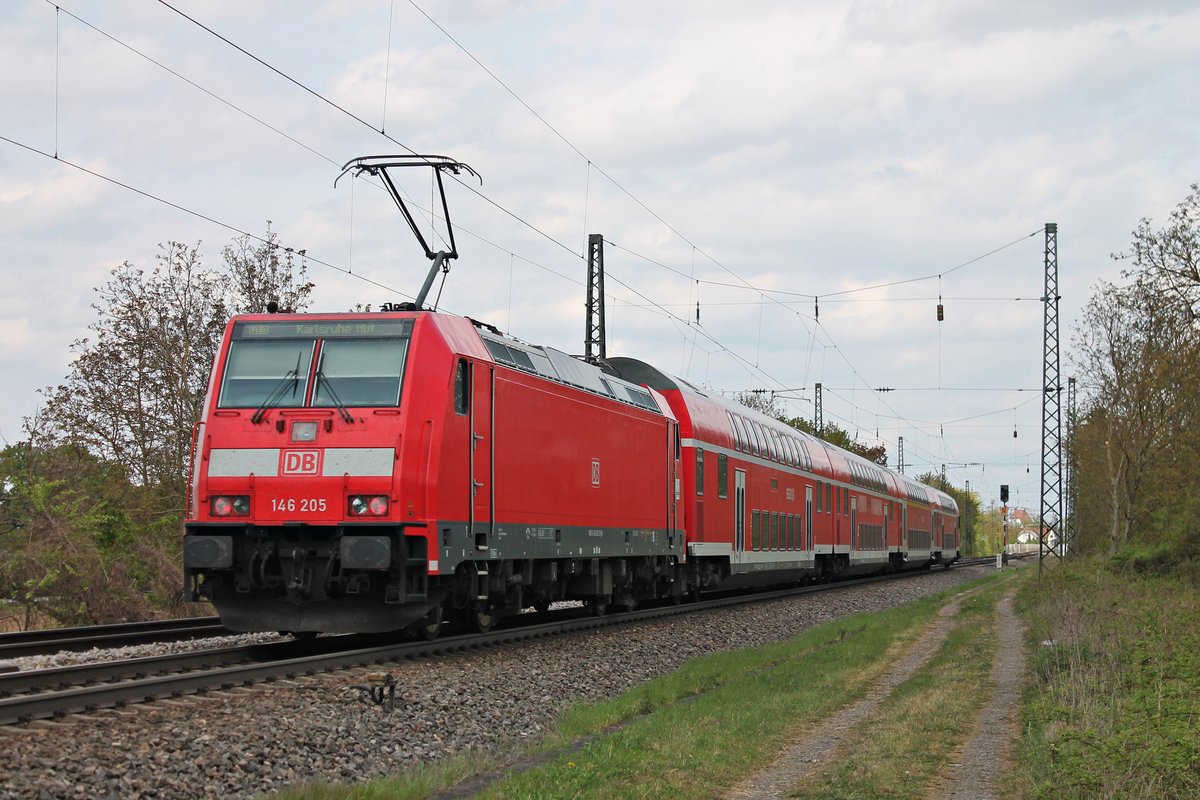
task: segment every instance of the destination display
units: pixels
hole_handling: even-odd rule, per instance
[[[247,322],[236,323],[232,336],[234,340],[249,340],[307,338],[407,337],[412,335],[413,319],[383,319],[376,321],[359,319],[342,321],[332,320],[296,321]]]

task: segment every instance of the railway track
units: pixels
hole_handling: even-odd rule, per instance
[[[666,605],[602,616],[582,616],[574,609],[537,616],[534,623],[520,625],[523,615],[510,619],[506,625],[486,634],[451,635],[434,641],[400,641],[379,634],[324,637],[309,641],[288,641],[14,673],[0,674],[0,724],[5,726],[198,693],[204,693],[350,668],[363,667],[578,633],[587,630],[857,586],[880,581],[913,578],[926,573],[919,571],[748,595],[722,597],[681,605]],[[993,562],[994,558],[959,561],[960,566]]]
[[[211,636],[229,635],[233,633],[222,626],[218,617],[205,617],[189,618],[95,626],[17,632],[0,634],[0,662],[4,659],[68,651],[88,650],[96,647],[111,648],[154,642],[174,641]]]

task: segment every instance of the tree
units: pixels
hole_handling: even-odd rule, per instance
[[[1075,341],[1074,359],[1082,370],[1081,386],[1091,401],[1085,420],[1087,428],[1080,440],[1091,445],[1091,452],[1079,454],[1081,463],[1105,473],[1107,490],[1103,505],[1107,510],[1108,550],[1114,554],[1156,508],[1164,490],[1178,485],[1166,466],[1177,461],[1188,440],[1197,413],[1194,383],[1199,377],[1200,343],[1187,304],[1162,302],[1153,282],[1136,280],[1128,286],[1100,285],[1085,310]]]
[[[1196,256],[1200,251],[1200,233],[1197,229],[1200,201],[1195,184],[1189,197],[1174,211],[1166,228],[1156,231],[1145,218],[1134,231],[1131,250],[1113,257],[1130,261],[1126,285],[1099,283],[1075,332],[1073,360],[1079,370],[1084,409],[1069,446],[1076,467],[1078,529],[1084,538],[1078,543],[1087,548],[1086,534],[1098,526],[1105,531],[1107,552],[1116,553],[1127,541],[1161,541],[1173,536],[1196,537],[1196,454],[1200,446],[1196,425],[1200,404],[1194,388],[1200,377],[1200,332],[1196,328],[1200,285]],[[1095,509],[1103,510],[1104,520],[1095,519]]]
[[[23,629],[47,617],[65,625],[97,624],[148,617],[154,608],[178,607],[180,577],[173,549],[162,545],[177,538],[175,520],[161,520],[154,492],[131,482],[128,471],[113,462],[100,460],[86,451],[67,445],[43,449],[26,442],[0,450],[0,474],[7,489],[4,500],[4,525],[0,530],[0,596],[22,615],[18,621]]]
[[[183,513],[194,423],[199,419],[214,359],[231,312],[263,310],[267,298],[298,311],[306,306],[313,284],[307,281],[303,254],[282,249],[268,222],[266,239],[240,238],[224,249],[225,267],[214,271],[203,266],[198,247],[171,241],[161,245],[153,265],[145,268],[126,262],[112,270],[108,281],[97,289],[96,316],[87,336],[72,343],[73,362],[63,384],[44,390],[45,406],[24,425],[29,440],[0,454],[0,594],[64,622],[81,623],[145,617],[151,608],[177,605],[179,584],[179,526]]]
[[[1172,212],[1167,226],[1155,231],[1149,218],[1143,218],[1134,231],[1130,250],[1112,255],[1115,260],[1130,261],[1131,268],[1125,272],[1126,277],[1137,277],[1159,290],[1166,301],[1178,304],[1191,321],[1195,321],[1200,311],[1200,185],[1192,183],[1190,193]]]
[[[89,327],[91,335],[71,345],[75,357],[65,382],[45,392],[46,404],[41,415],[27,426],[36,441],[72,445],[86,450],[99,458],[127,466],[135,483],[159,487],[176,499],[168,505],[173,511],[181,507],[193,423],[198,419],[211,367],[228,314],[223,283],[219,275],[202,269],[197,247],[171,241],[161,246],[154,266],[148,271],[126,262],[112,270],[110,280],[97,290],[96,319]]]
[[[248,236],[239,237],[223,249],[223,257],[229,274],[230,304],[233,313],[264,313],[269,303],[274,302],[283,310],[301,310],[307,307],[314,284],[308,280],[304,249],[297,252],[279,245],[278,237],[268,220],[265,239],[254,239]]]
[[[46,391],[47,402],[35,425],[27,420],[29,432],[41,443],[71,443],[101,457],[127,466],[135,483],[162,488],[168,512],[181,513],[194,423],[199,419],[213,361],[231,312],[264,310],[266,297],[297,310],[306,307],[313,284],[308,282],[302,253],[298,262],[290,250],[283,253],[268,222],[267,237],[255,246],[247,236],[224,248],[225,270],[204,269],[198,247],[171,241],[161,245],[155,264],[149,271],[125,262],[113,270],[109,281],[98,289],[97,320],[88,327],[92,335],[71,345],[76,357],[64,384]]]

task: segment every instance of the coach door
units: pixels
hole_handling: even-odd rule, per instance
[[[741,553],[745,548],[746,492],[746,472],[742,470],[735,470],[735,550]]]
[[[805,491],[804,542],[803,549],[810,551],[813,549],[812,516],[813,510],[813,486],[806,486]]]
[[[680,500],[680,489],[678,467],[682,454],[677,421],[667,419],[667,446],[666,459],[668,467],[667,472],[667,503],[666,528],[669,541],[673,542],[676,529],[676,519],[677,507]]]
[[[470,421],[471,441],[469,446],[472,502],[470,525],[475,541],[477,550],[486,550],[490,546],[489,538],[493,530],[492,509],[495,495],[493,479],[494,463],[493,437],[494,417],[494,366],[485,362],[474,362],[471,366],[471,392]]]
[[[857,496],[851,496],[850,501],[850,534],[851,550],[854,551],[858,550],[858,536],[857,513]]]

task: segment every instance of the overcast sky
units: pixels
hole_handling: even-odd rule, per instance
[[[387,195],[364,179],[333,182],[342,163],[360,155],[418,152],[449,155],[477,169],[484,184],[448,186],[460,253],[441,293],[443,309],[485,320],[520,338],[576,353],[583,349],[586,235],[605,235],[610,354],[639,357],[715,391],[778,391],[792,414],[811,417],[814,382],[825,384],[824,415],[864,440],[886,443],[894,466],[897,438],[903,435],[908,474],[941,469],[995,502],[1000,482],[1012,484],[1016,502],[1036,509],[1040,492],[1043,224],[1058,223],[1063,352],[1095,280],[1120,276],[1110,254],[1125,248],[1140,217],[1163,221],[1199,177],[1200,4],[1159,0],[912,2],[576,2],[481,0],[172,1],[173,6],[247,51],[241,52],[167,6],[147,0],[65,0],[0,2],[0,137],[0,162],[0,438],[15,443],[43,388],[63,380],[72,341],[86,335],[96,288],[121,261],[151,266],[160,241],[198,242],[210,267],[238,230],[262,234],[269,219],[285,244],[330,264],[310,263],[315,312],[404,299],[417,291],[429,265]],[[33,152],[50,154],[217,221],[212,223]],[[427,207],[430,179],[415,174],[406,189]],[[911,281],[839,296],[848,289]],[[935,321],[940,294],[946,321]]]

